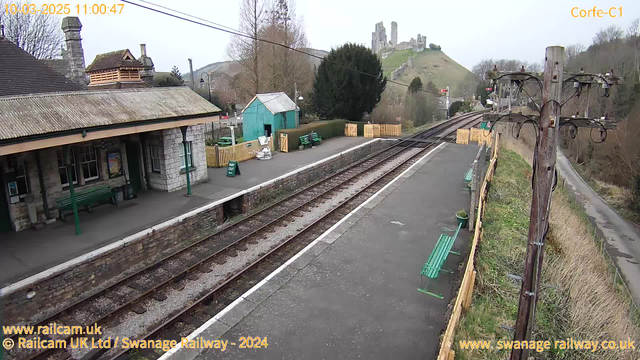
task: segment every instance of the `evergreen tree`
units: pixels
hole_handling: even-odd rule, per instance
[[[418,91],[422,89],[422,82],[420,78],[419,77],[415,77],[411,82],[409,86],[408,90],[411,94],[415,94]]]
[[[172,71],[171,69],[170,76],[171,76],[179,80],[180,84],[183,84],[184,82],[182,78],[182,76],[177,66],[173,66]]]
[[[311,98],[313,108],[321,118],[342,118],[359,122],[365,112],[371,112],[380,99],[386,85],[386,79],[383,75],[381,60],[367,48],[361,45],[347,43],[339,48],[331,51],[321,62],[316,75]]]

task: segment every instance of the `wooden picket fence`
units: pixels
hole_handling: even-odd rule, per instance
[[[346,123],[345,126],[345,136],[350,137],[357,137],[357,124]]]
[[[476,271],[474,267],[476,251],[478,244],[482,239],[482,220],[484,213],[488,183],[491,182],[496,166],[498,150],[499,135],[496,135],[495,141],[495,145],[492,149],[493,152],[489,166],[480,190],[477,214],[472,243],[470,253],[465,270],[464,276],[459,289],[450,319],[441,343],[438,360],[453,360],[455,357],[455,352],[452,348],[455,331],[461,316],[463,310],[468,310],[471,304],[476,275]]]
[[[364,138],[371,138],[385,136],[401,136],[402,132],[401,125],[381,124],[365,124],[364,127]]]
[[[470,133],[469,129],[457,129],[456,138],[456,143],[459,144],[469,144],[469,137]]]
[[[255,154],[262,149],[262,147],[257,139],[252,141],[245,142],[232,146],[226,147],[210,146],[206,146],[207,166],[210,167],[226,167],[230,160],[238,161],[240,162],[255,158]],[[270,137],[268,145],[271,151],[274,151],[274,138]]]

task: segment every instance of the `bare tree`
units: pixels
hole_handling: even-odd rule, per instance
[[[575,60],[579,54],[586,50],[585,49],[584,45],[577,43],[578,44],[573,44],[566,47],[565,52],[565,68],[569,69],[573,71],[577,71],[579,69],[574,69],[574,64]]]
[[[266,17],[265,6],[261,0],[243,0],[240,9],[240,20],[239,29],[242,33],[250,36],[251,38],[236,36],[232,38],[227,50],[228,56],[242,65],[243,69],[236,84],[240,87],[243,97],[250,97],[255,94],[260,93],[261,89],[260,78],[260,54],[262,45],[258,40]]]
[[[527,72],[534,73],[538,73],[543,71],[543,67],[541,63],[534,62],[529,64],[525,67]]]
[[[6,38],[13,42],[19,47],[39,59],[51,59],[60,56],[63,40],[63,34],[60,27],[60,20],[54,15],[45,14],[39,13],[35,14],[23,13],[12,14],[7,12],[5,7],[14,5],[21,9],[30,5],[36,6],[22,1],[12,2],[7,2],[4,0],[0,0],[0,24],[5,25],[5,34]]]
[[[596,34],[593,39],[593,44],[598,45],[607,42],[613,42],[617,40],[622,38],[624,33],[619,27],[615,25],[611,25],[605,29],[600,29]]]
[[[627,31],[627,38],[629,42],[633,45],[634,51],[634,68],[640,81],[640,18],[636,18],[636,19],[632,21]]]
[[[265,79],[270,85],[270,91],[284,91],[292,97],[294,96],[294,83],[298,85],[299,90],[310,91],[313,74],[312,66],[305,55],[280,46],[267,44],[264,61],[268,64],[267,70],[270,74]],[[295,14],[295,3],[291,0],[277,0],[269,11],[268,23],[263,30],[263,38],[293,49],[302,49],[307,47],[307,42],[303,20]]]
[[[479,78],[484,81],[485,79],[486,81],[487,72],[494,68],[492,67],[495,63],[493,59],[483,59],[477,64],[472,68],[472,72]]]

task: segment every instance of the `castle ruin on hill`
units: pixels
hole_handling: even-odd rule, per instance
[[[398,50],[411,49],[415,52],[420,52],[426,49],[426,37],[419,34],[417,35],[417,39],[411,38],[409,42],[404,42],[398,43],[398,27],[395,21],[391,21],[391,28],[390,41],[387,37],[386,30],[382,21],[375,24],[375,30],[372,34],[372,38],[371,49],[374,54],[382,54],[383,52],[395,49]]]

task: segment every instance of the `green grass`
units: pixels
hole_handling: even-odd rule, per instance
[[[410,49],[405,50],[401,50],[395,51],[386,58],[382,60],[383,64],[383,71],[385,76],[389,77],[392,71],[396,69],[406,62],[408,58],[413,56],[415,53]]]
[[[521,275],[523,270],[523,261],[525,257],[529,219],[531,189],[530,182],[531,170],[528,164],[515,152],[504,150],[501,154],[489,194],[485,212],[483,241],[479,245],[476,259],[477,277],[472,306],[461,320],[454,343],[457,359],[494,359],[503,358],[510,353],[505,350],[459,350],[458,340],[493,340],[494,344],[498,340],[512,340],[513,334],[501,326],[513,326],[517,313],[520,285],[506,276],[510,274]],[[538,305],[536,327],[534,335],[536,339],[562,339],[566,325],[557,312],[563,313],[564,296],[554,289],[548,288],[542,290],[542,295]],[[553,261],[554,254],[553,247],[549,245],[545,253],[545,263]],[[562,358],[550,352],[545,352],[541,358]]]
[[[410,57],[412,56],[413,68],[407,68],[400,77],[396,80],[402,83],[409,84],[416,76],[420,77],[424,86],[431,80],[438,88],[445,88],[450,85],[451,96],[459,96],[458,86],[464,81],[467,76],[471,75],[470,71],[456,62],[444,53],[440,51],[428,50],[428,49],[416,54],[411,50],[405,50],[395,51],[386,58],[382,60],[383,66],[383,71],[386,76],[390,76],[391,72],[402,65]],[[394,86],[394,84],[387,84],[388,88]],[[401,90],[406,92],[406,88]]]

